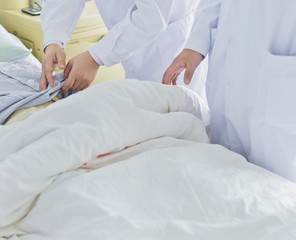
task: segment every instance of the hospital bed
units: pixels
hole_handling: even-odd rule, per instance
[[[21,0],[0,0],[0,23],[5,29],[19,38],[26,47],[31,49],[34,56],[41,62],[44,56],[43,51],[43,33],[40,18],[40,16],[32,16],[21,11],[22,8],[29,7],[29,3],[35,2],[37,1]],[[105,35],[109,33],[93,1],[87,1],[81,16],[78,22],[69,42],[65,48],[66,55],[68,60],[80,53],[86,51],[90,48]],[[121,64],[117,64],[110,67],[101,66],[95,79],[93,84],[114,79],[119,79],[124,78],[125,72]],[[60,71],[58,68],[56,72]]]
[[[208,115],[200,98],[187,88],[161,85],[156,83],[127,79],[101,83],[53,104],[33,114],[26,119],[6,126],[0,126],[0,239],[21,240],[62,240],[101,239],[139,240],[153,239],[186,240],[192,239],[213,240],[292,240],[296,239],[296,185],[291,182],[261,168],[248,163],[243,157],[220,146],[209,143],[206,127],[208,123]]]
[[[19,38],[12,34],[7,32],[0,24],[0,36],[4,39],[0,39],[0,44],[2,44],[0,47],[0,62],[5,60],[6,57],[7,61],[17,61],[27,65],[41,69],[41,63],[38,61],[42,58],[40,53],[36,55],[36,50],[32,49],[28,50],[26,43],[23,38]],[[104,66],[100,67],[97,75],[91,85],[94,85],[102,82],[109,81],[115,79],[120,79],[124,78],[125,73],[123,68],[120,63],[116,65],[108,68]],[[5,124],[10,124],[17,121],[23,120],[29,116],[32,112],[38,111],[49,105],[51,103],[48,103],[28,108],[17,111],[13,114],[6,120]],[[70,59],[80,53],[87,50],[93,45],[89,42],[77,42],[74,44],[69,44],[66,50],[67,58]],[[87,5],[88,7],[85,14],[89,14],[92,5]],[[23,19],[18,19],[17,23],[19,24]],[[62,70],[57,70],[56,73],[60,72]],[[35,32],[30,32],[31,34],[35,34]],[[40,34],[37,34],[38,38],[40,37]],[[7,18],[12,22],[11,18]],[[22,31],[27,32],[23,30],[23,28]],[[31,54],[29,54],[31,50]]]

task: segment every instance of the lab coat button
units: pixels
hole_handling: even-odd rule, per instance
[[[26,82],[30,85],[34,85],[35,83],[35,81],[31,79]]]
[[[235,42],[231,37],[228,41],[228,45],[231,47],[234,47],[235,46]]]

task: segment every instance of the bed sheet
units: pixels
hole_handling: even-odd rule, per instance
[[[209,144],[205,126],[208,122],[208,116],[200,99],[191,91],[182,87],[166,86],[154,83],[134,80],[120,80],[100,84],[60,101],[33,115],[24,121],[0,128],[0,237],[11,240],[80,239],[117,239],[126,240],[169,239],[238,240],[236,239],[255,240],[296,239],[296,185],[276,175],[249,163],[241,156],[217,145]]]
[[[15,111],[13,114],[11,114],[7,120],[3,122],[3,125],[8,125],[17,122],[22,121],[26,119],[32,114],[43,109],[47,107],[54,102],[51,101],[37,106],[27,108]]]

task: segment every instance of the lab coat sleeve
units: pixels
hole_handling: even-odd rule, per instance
[[[201,0],[197,8],[195,22],[192,29],[191,34],[185,46],[185,49],[191,49],[196,51],[200,53],[205,56],[209,53],[211,44],[211,35],[212,29],[218,28],[218,23],[221,5],[221,0]]]
[[[120,62],[128,58],[140,49],[146,46],[159,36],[165,29],[169,22],[171,11],[174,4],[174,0],[138,0],[131,6],[124,19],[113,26],[108,35],[95,44],[89,51],[94,59],[99,58],[106,66],[110,66]]]
[[[42,10],[41,17],[41,21],[44,34],[44,43],[43,47],[47,47],[45,45],[50,42],[61,42],[64,48],[69,41],[82,12],[83,11],[86,0],[47,0],[44,5]]]

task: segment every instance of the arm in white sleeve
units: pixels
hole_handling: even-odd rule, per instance
[[[45,54],[46,48],[47,46],[51,44],[55,44],[62,48],[64,48],[63,43],[58,41],[50,41],[48,42],[44,42],[43,47],[43,51]]]
[[[94,59],[99,58],[107,67],[120,62],[136,53],[135,52],[151,43],[167,26],[170,18],[171,10],[174,4],[175,0],[137,0],[129,10],[125,18],[125,19],[113,26],[108,35],[94,45],[89,51]]]
[[[196,17],[195,22],[192,29],[190,37],[186,44],[185,49],[191,49],[196,51],[200,53],[204,56],[206,56],[210,50],[211,40],[211,29],[218,27],[218,23],[221,5],[221,0],[201,0],[198,6],[196,13]]]
[[[41,21],[44,34],[44,44],[47,44],[51,42],[61,42],[63,49],[69,41],[82,12],[84,8],[85,2],[88,0],[47,0],[44,5],[42,10],[41,17]],[[46,47],[45,45],[42,46]]]

